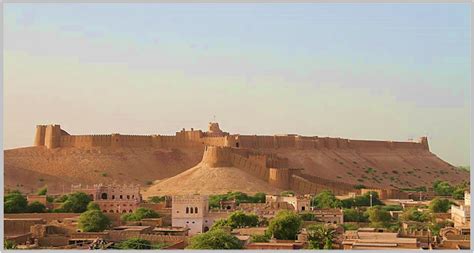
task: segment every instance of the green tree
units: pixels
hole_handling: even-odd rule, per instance
[[[373,206],[375,207],[368,208],[366,212],[367,215],[372,227],[386,227],[388,226],[390,221],[391,221],[391,217],[389,212],[385,211],[379,206]]]
[[[438,197],[436,197],[431,201],[429,205],[429,209],[434,213],[444,213],[448,211],[451,207],[451,202],[447,199],[442,199]]]
[[[43,213],[47,210],[46,209],[45,205],[37,201],[34,201],[28,205],[27,209],[29,213]]]
[[[17,247],[16,243],[13,241],[12,240],[8,240],[4,239],[4,248],[7,249],[16,249]]]
[[[161,216],[157,212],[151,209],[141,207],[137,209],[132,213],[128,213],[121,216],[121,219],[124,221],[139,221],[146,218],[158,218]]]
[[[46,186],[41,188],[37,191],[37,195],[46,195],[47,193],[47,187]]]
[[[138,238],[133,238],[120,242],[116,247],[116,248],[123,249],[138,249],[136,250],[145,249],[150,249],[154,248],[150,242],[146,240]]]
[[[436,195],[447,196],[452,195],[454,189],[448,182],[444,181],[436,180],[433,185],[434,190],[436,194]]]
[[[259,220],[257,215],[253,214],[247,214],[242,211],[234,211],[227,219],[227,223],[233,228],[252,227],[254,227],[258,225]]]
[[[155,196],[148,198],[148,201],[152,203],[160,203],[165,201],[166,197],[164,196]]]
[[[232,227],[228,224],[228,220],[226,219],[220,219],[213,223],[213,224],[210,230],[212,230],[221,229],[226,230],[226,228],[232,229],[230,228]]]
[[[19,192],[20,191],[15,191],[8,193],[4,198],[4,212],[7,213],[18,213],[27,212],[27,207],[28,205],[26,197]]]
[[[97,203],[93,202],[89,202],[89,204],[87,206],[87,210],[101,210],[99,205]]]
[[[202,234],[198,234],[192,237],[189,244],[187,248],[190,249],[242,249],[243,247],[241,243],[238,238],[225,232],[224,230],[220,229],[214,229]]]
[[[335,239],[335,232],[336,232],[334,228],[321,224],[315,224],[307,227],[309,248],[312,249],[332,249],[333,247],[333,243]]]
[[[317,220],[315,214],[310,212],[302,212],[298,214],[304,222],[305,221],[315,221]]]
[[[251,202],[256,203],[265,203],[266,201],[266,194],[262,192],[260,192],[256,193],[253,197],[253,201]]]
[[[417,210],[419,209],[412,207],[414,208],[409,208],[404,211],[401,216],[400,219],[404,221],[410,221],[423,222],[427,222],[431,220],[431,217],[429,213],[427,212],[422,212]]]
[[[334,194],[330,191],[328,190],[324,190],[314,197],[311,202],[312,206],[318,208],[322,209],[323,208],[338,208],[342,207],[342,202],[336,198]]]
[[[87,210],[88,203],[92,201],[92,200],[86,193],[80,192],[74,192],[76,193],[72,193],[67,196],[67,200],[61,205],[60,209],[62,212],[77,213],[81,213]]]
[[[110,221],[108,217],[103,214],[100,210],[93,209],[82,213],[79,218],[79,224],[78,222],[79,228],[80,228],[85,232],[100,232],[104,230],[110,226]]]
[[[379,205],[383,205],[382,201],[380,201],[379,197],[377,192],[367,192],[364,195],[353,198],[344,199],[342,202],[342,206],[345,208],[359,207],[364,206],[370,206],[370,198],[371,200],[370,194],[372,193],[372,205],[374,206]]]
[[[353,209],[344,209],[343,211],[344,217],[344,221],[347,222],[367,222],[368,220],[368,215],[361,210],[359,209],[351,208]]]
[[[300,230],[302,226],[302,221],[301,217],[293,212],[284,210],[278,212],[276,216],[271,220],[270,220],[267,232],[272,235],[277,239],[288,240],[295,240],[297,234]]]

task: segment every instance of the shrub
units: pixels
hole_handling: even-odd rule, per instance
[[[115,246],[120,249],[138,249],[136,250],[145,249],[151,249],[153,248],[152,244],[148,241],[143,239],[137,238],[130,238],[132,239],[128,239],[117,244],[119,245]]]
[[[12,192],[7,194],[4,198],[4,212],[7,213],[19,213],[26,212],[27,210],[28,205],[26,197],[23,195],[18,191],[14,191]]]
[[[132,213],[123,214],[121,217],[122,221],[139,221],[145,218],[159,218],[160,216],[156,211],[146,208],[141,207],[137,209]]]
[[[205,233],[194,235],[190,240],[189,246],[186,248],[191,249],[242,249],[243,247],[241,243],[238,238],[234,236],[227,233],[221,229],[214,229],[216,230],[211,230]]]
[[[85,212],[80,215],[79,220],[79,227],[85,232],[100,232],[104,230],[109,227],[110,223],[110,221],[107,216],[106,216],[99,210],[92,209]]]
[[[60,211],[64,212],[77,213],[81,213],[87,210],[88,203],[92,201],[90,197],[86,194],[82,192],[76,192],[68,195],[66,201],[64,201],[60,208]]]
[[[47,193],[47,187],[42,187],[44,188],[40,188],[37,192],[37,195],[46,195]]]
[[[314,197],[311,201],[311,205],[317,208],[338,208],[342,206],[342,202],[336,198],[334,194],[330,191],[328,190],[324,190]]]
[[[295,240],[297,234],[300,230],[302,225],[302,219],[298,215],[293,212],[284,210],[285,211],[279,211],[275,217],[270,221],[267,232],[273,235],[276,239],[289,240]]]
[[[37,201],[34,201],[28,205],[27,210],[30,213],[43,213],[47,210],[46,209],[45,205]]]
[[[442,199],[438,197],[436,197],[430,202],[429,207],[430,210],[435,213],[444,213],[448,211],[451,207],[451,202],[447,199]]]

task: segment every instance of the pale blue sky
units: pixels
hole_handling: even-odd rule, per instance
[[[204,128],[214,114],[225,130],[235,133],[250,134],[300,133],[305,135],[334,136],[358,139],[381,139],[404,140],[428,134],[432,152],[454,165],[469,164],[470,54],[470,9],[468,4],[176,4],[5,4],[5,147],[9,148],[32,145],[35,124],[57,123],[73,134],[122,132],[135,134],[172,133],[184,127]]]

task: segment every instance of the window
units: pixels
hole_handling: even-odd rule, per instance
[[[101,199],[107,199],[107,193],[102,193],[101,195]]]
[[[186,213],[189,213],[189,209],[190,208],[186,207]]]
[[[108,211],[111,213],[114,213],[114,211],[112,210]]]
[[[302,206],[302,211],[306,210],[305,209],[305,206]]]
[[[123,199],[123,197],[124,196],[120,195],[120,199]]]
[[[112,195],[112,199],[115,199],[115,195]]]
[[[193,212],[193,208],[191,206],[190,211],[191,215]]]
[[[195,207],[195,213],[198,213],[198,207]]]

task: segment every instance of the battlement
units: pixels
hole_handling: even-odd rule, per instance
[[[71,147],[148,147],[175,148],[196,147],[203,148],[207,145],[211,146],[224,147],[243,148],[256,150],[263,149],[357,149],[361,150],[368,149],[410,149],[425,150],[429,151],[428,141],[427,137],[421,137],[418,142],[410,141],[403,142],[395,141],[354,140],[339,138],[311,136],[302,136],[294,134],[266,136],[230,134],[221,130],[218,123],[214,122],[209,122],[209,131],[205,132],[193,129],[189,130],[182,129],[174,135],[125,135],[117,133],[109,134],[72,135],[61,129],[60,125],[37,125],[35,133],[34,146],[45,146],[48,148]]]

